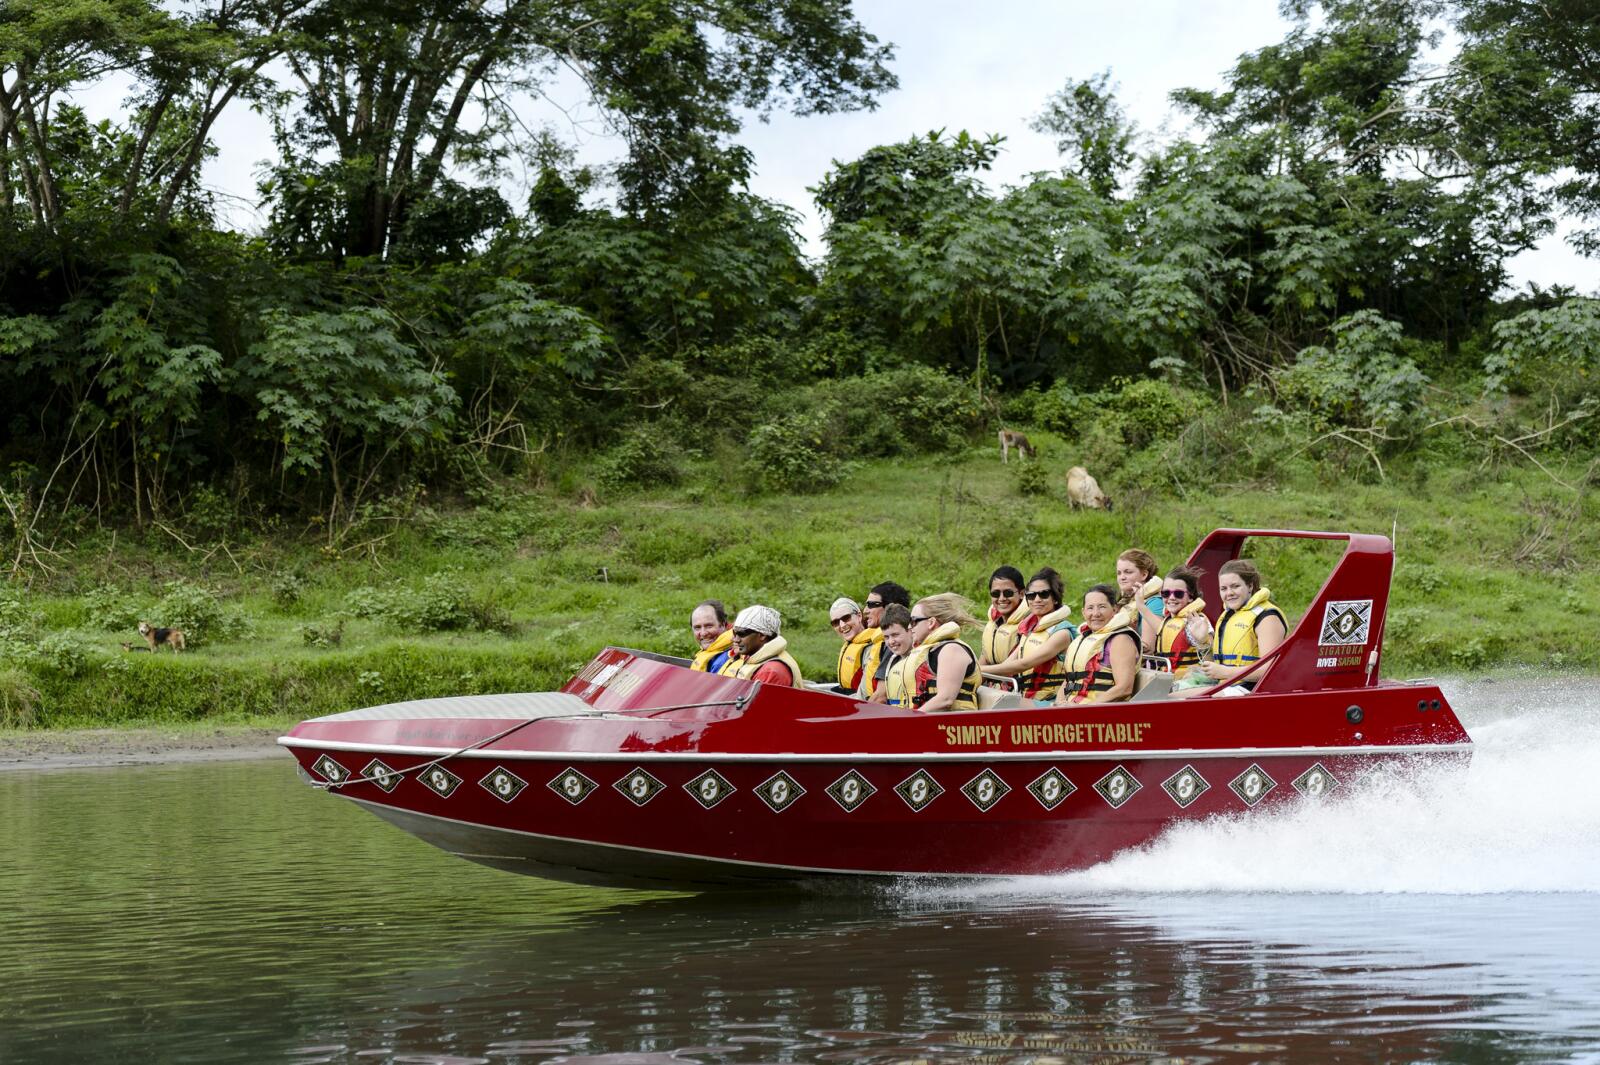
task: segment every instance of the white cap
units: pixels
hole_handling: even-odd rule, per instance
[[[735,619],[734,628],[750,630],[762,633],[770,637],[777,636],[780,630],[780,618],[777,611],[769,607],[758,605],[752,605],[741,610]]]
[[[853,614],[861,614],[861,607],[857,602],[848,597],[840,597],[834,601],[830,607],[829,614],[830,623]]]

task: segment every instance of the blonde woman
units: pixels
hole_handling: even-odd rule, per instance
[[[978,708],[976,696],[979,668],[975,652],[958,638],[961,628],[978,626],[970,601],[954,593],[945,593],[920,599],[912,608],[910,632],[916,643],[910,668],[913,680],[912,707],[927,712],[974,710]]]

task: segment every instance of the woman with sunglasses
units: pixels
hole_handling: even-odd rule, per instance
[[[881,630],[866,628],[861,609],[855,601],[847,597],[839,597],[830,607],[830,624],[840,636],[843,641],[838,660],[838,693],[843,694],[854,694],[860,689],[865,671],[864,658],[874,642],[882,640]]]
[[[1054,699],[1065,678],[1062,656],[1076,634],[1076,628],[1068,619],[1072,607],[1062,605],[1063,585],[1059,572],[1045,566],[1028,581],[1025,599],[1028,615],[1018,625],[1018,643],[1007,660],[985,667],[986,672],[1006,676],[1017,676],[1021,694],[1028,698],[1046,702]]]
[[[1174,678],[1182,678],[1199,663],[1201,650],[1209,645],[1210,629],[1208,621],[1203,627],[1195,620],[1204,621],[1204,600],[1199,598],[1198,583],[1201,572],[1185,565],[1170,570],[1164,579],[1162,593],[1164,615],[1159,629],[1146,624],[1143,644],[1145,652],[1167,658]],[[1205,640],[1195,639],[1199,631],[1205,631]]]
[[[1028,613],[1023,594],[1024,579],[1020,570],[1013,566],[1002,565],[991,575],[989,586],[991,605],[980,647],[979,662],[985,668],[1003,661],[1011,654],[1020,638],[1016,630]]]
[[[976,654],[957,638],[962,627],[975,627],[978,621],[969,613],[970,603],[956,593],[944,593],[919,600],[912,610],[910,633],[917,645],[901,670],[909,670],[911,682],[910,704],[916,709],[927,712],[978,710],[976,690],[980,675]]]
[[[1084,703],[1125,701],[1133,695],[1139,668],[1139,639],[1128,614],[1116,608],[1117,590],[1101,583],[1086,591],[1083,601],[1083,621],[1077,636],[1070,643],[1065,656],[1066,679],[1056,699],[1057,705],[1079,705]]]

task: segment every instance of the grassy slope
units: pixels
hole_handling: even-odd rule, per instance
[[[1072,590],[1109,577],[1115,554],[1133,544],[1153,551],[1163,566],[1179,563],[1199,536],[1219,524],[1388,531],[1397,522],[1399,558],[1388,637],[1388,673],[1458,672],[1506,664],[1600,670],[1590,589],[1600,574],[1592,503],[1524,558],[1550,504],[1570,497],[1536,471],[1461,471],[1400,484],[1191,489],[1183,496],[1125,493],[1115,514],[1070,512],[1063,502],[1064,460],[1049,465],[1049,492],[1019,496],[1014,478],[987,449],[949,459],[867,462],[836,491],[818,496],[745,498],[707,479],[694,488],[624,497],[589,508],[552,494],[526,494],[500,506],[408,521],[375,558],[335,559],[287,538],[229,545],[231,553],[188,551],[161,534],[131,547],[127,535],[81,543],[53,584],[30,597],[53,630],[70,630],[98,650],[87,669],[72,677],[41,667],[32,679],[43,696],[36,724],[59,727],[244,720],[281,722],[397,698],[555,687],[607,642],[685,654],[688,612],[698,599],[717,596],[732,604],[767,603],[781,610],[792,647],[809,675],[821,677],[833,663],[837,642],[825,623],[826,606],[840,593],[860,598],[871,583],[895,578],[919,594],[954,588],[978,598],[995,564],[1058,567]],[[107,580],[155,602],[161,582],[177,575],[212,585],[255,623],[250,639],[204,646],[184,656],[123,654],[117,644],[137,635],[95,630],[75,593]],[[333,622],[354,587],[416,582],[427,574],[452,568],[510,612],[519,626],[514,636],[480,633],[407,634],[372,620],[348,620],[338,649],[306,647],[300,627]],[[1328,546],[1278,544],[1257,555],[1279,602],[1296,621],[1332,558]],[[267,591],[274,572],[294,565],[308,574],[300,602],[280,608]]]

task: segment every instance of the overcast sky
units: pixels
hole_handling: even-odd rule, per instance
[[[895,45],[899,89],[883,98],[877,111],[803,118],[777,113],[768,124],[751,121],[739,138],[755,155],[754,193],[788,203],[802,214],[809,252],[819,253],[820,222],[808,192],[835,159],[849,161],[871,147],[940,128],[1002,134],[1008,139],[988,181],[995,185],[1018,183],[1026,174],[1059,166],[1052,139],[1028,129],[1029,121],[1068,77],[1080,79],[1109,68],[1123,106],[1151,145],[1186,127],[1167,102],[1168,93],[1181,86],[1214,88],[1241,53],[1281,40],[1289,25],[1278,16],[1277,0],[1133,0],[1120,4],[1067,0],[1052,3],[1017,0],[857,0],[856,13],[871,33]],[[239,228],[255,228],[261,219],[245,204],[254,200],[256,167],[272,153],[265,119],[236,107],[215,134],[220,155],[206,166],[205,181],[234,198],[227,219]],[[1512,262],[1513,283],[1569,284],[1586,293],[1600,289],[1600,263],[1575,255],[1557,235]],[[622,150],[591,113],[586,122],[577,85],[555,85],[549,93],[567,112],[551,106],[526,114],[528,125],[549,124],[566,139],[581,138],[581,158],[598,162],[616,158]],[[96,100],[98,111],[114,105],[120,94],[107,88]],[[524,202],[524,186],[505,189],[514,202]]]

